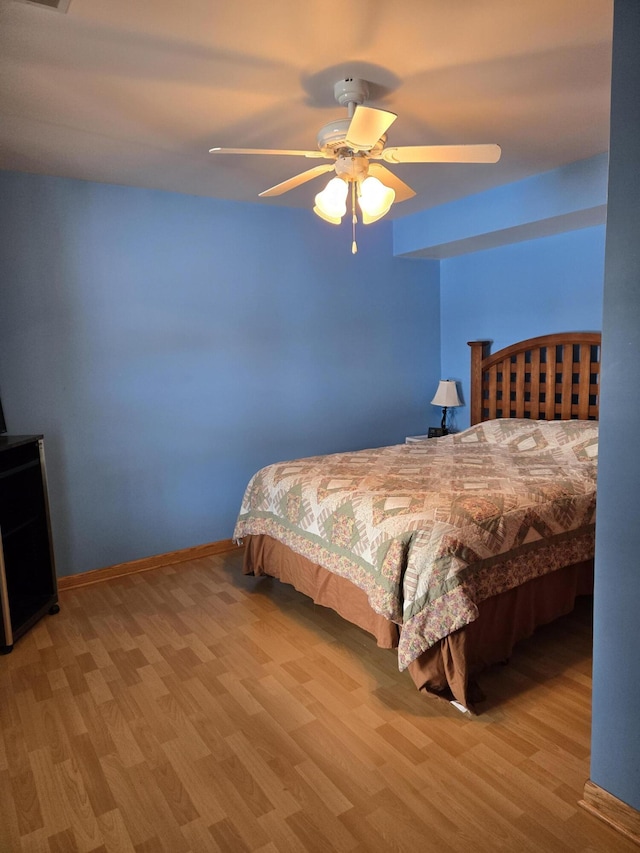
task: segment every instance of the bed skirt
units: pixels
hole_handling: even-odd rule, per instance
[[[593,561],[589,560],[556,570],[499,595],[487,599],[479,604],[479,616],[475,621],[445,637],[409,665],[408,671],[418,689],[458,703],[473,712],[483,696],[472,677],[488,666],[508,659],[516,643],[532,634],[537,627],[549,623],[573,610],[576,597],[593,592]],[[346,620],[373,635],[379,647],[391,649],[398,645],[398,626],[372,610],[365,593],[349,581],[309,561],[267,535],[246,536],[243,568],[244,574],[267,575],[289,584],[318,604],[332,609]]]

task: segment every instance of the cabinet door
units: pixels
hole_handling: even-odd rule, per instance
[[[11,614],[10,610],[3,551],[2,547],[1,530],[0,528],[0,653],[4,653],[11,650],[13,643],[13,633],[11,623]]]
[[[44,473],[42,442],[36,437],[15,446],[5,447],[0,454],[0,543],[2,551],[0,567],[1,578],[0,583],[0,614],[4,644],[7,647],[58,601],[50,537],[48,506]]]

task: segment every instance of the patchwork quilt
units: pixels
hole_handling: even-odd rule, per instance
[[[250,534],[268,534],[316,564],[347,579],[365,591],[373,610],[400,625],[398,659],[400,670],[443,637],[477,618],[479,602],[545,573],[593,556],[598,438],[598,424],[593,421],[535,421],[527,419],[499,419],[481,423],[462,432],[417,443],[287,461],[267,466],[254,475],[247,487],[234,532],[237,541]]]

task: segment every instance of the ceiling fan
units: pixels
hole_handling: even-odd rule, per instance
[[[339,104],[348,108],[348,118],[331,121],[320,129],[317,139],[318,151],[279,149],[252,149],[216,147],[209,150],[213,154],[242,154],[295,156],[333,161],[304,171],[260,193],[260,197],[278,196],[328,172],[335,171],[335,175],[324,190],[316,195],[314,213],[332,224],[339,224],[346,211],[347,196],[350,188],[354,235],[352,251],[357,252],[355,240],[356,198],[361,211],[363,224],[368,224],[379,219],[387,213],[394,201],[400,202],[415,196],[415,191],[379,161],[391,164],[422,163],[496,163],[501,157],[500,145],[493,144],[430,145],[386,147],[387,131],[397,117],[393,112],[362,105],[369,95],[367,82],[357,78],[345,78],[334,85],[334,95]]]

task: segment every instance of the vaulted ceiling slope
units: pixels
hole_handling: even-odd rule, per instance
[[[209,155],[210,147],[315,149],[318,130],[330,120],[347,116],[334,99],[334,82],[353,75],[370,81],[370,104],[399,114],[388,135],[393,146],[497,142],[503,147],[498,165],[400,164],[392,169],[418,192],[415,198],[394,206],[391,215],[398,217],[601,153],[608,147],[612,0],[405,0],[400,4],[371,0],[354,0],[340,7],[315,0],[291,0],[218,2],[205,0],[70,0],[66,13],[21,0],[0,0],[0,168],[167,190],[228,199],[308,208],[326,180],[314,180],[280,197],[258,200],[258,193],[319,162],[283,157]]]

